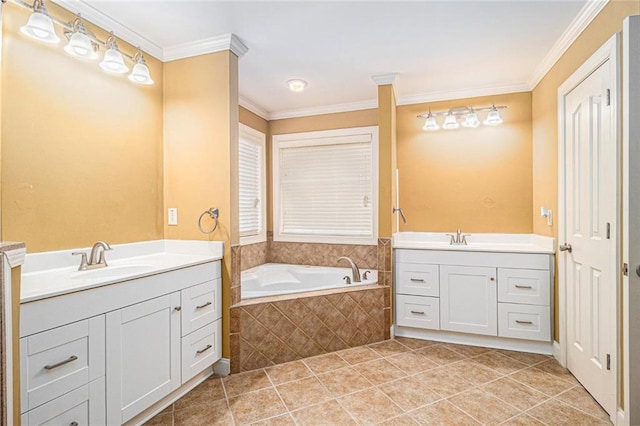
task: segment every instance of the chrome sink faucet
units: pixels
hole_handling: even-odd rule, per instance
[[[350,264],[352,271],[353,283],[357,283],[361,282],[361,278],[359,269],[355,263],[348,257],[339,257],[337,261],[339,262],[343,260],[348,261]],[[350,283],[347,279],[347,284],[351,284]]]
[[[83,271],[95,269],[103,268],[108,266],[105,256],[104,252],[112,249],[109,244],[103,241],[98,241],[93,245],[88,260],[86,252],[72,252],[72,255],[81,255],[81,263],[78,269],[79,271]]]
[[[467,242],[466,237],[471,235],[469,234],[463,234],[460,228],[458,228],[456,234],[445,234],[450,237],[450,241],[449,244],[452,245],[467,245]]]

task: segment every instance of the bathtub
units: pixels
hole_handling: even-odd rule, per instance
[[[262,264],[242,272],[241,277],[241,299],[247,299],[296,293],[342,288],[350,288],[361,286],[377,284],[377,270],[360,270],[361,276],[364,276],[365,271],[369,271],[368,279],[358,283],[346,284],[345,276],[352,278],[351,268],[344,268],[279,264]]]

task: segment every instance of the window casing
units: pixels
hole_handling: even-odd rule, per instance
[[[266,241],[266,183],[265,136],[266,135],[240,123],[239,130],[239,145],[238,149],[239,173],[239,221],[240,241],[243,245]]]
[[[378,128],[376,126],[273,136],[273,197],[274,241],[358,244],[377,244],[378,154]]]

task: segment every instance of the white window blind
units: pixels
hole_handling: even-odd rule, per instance
[[[260,236],[265,234],[265,206],[266,202],[265,197],[265,156],[264,139],[253,137],[246,137],[247,129],[241,129],[239,143],[239,225],[240,237]]]
[[[326,139],[320,144],[314,145],[312,141],[305,146],[281,146],[279,150],[279,194],[281,218],[280,235],[317,235],[373,238],[374,234],[374,210],[372,144],[370,134],[366,141],[361,137],[346,137],[332,138],[336,143]]]

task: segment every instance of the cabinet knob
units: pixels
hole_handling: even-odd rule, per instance
[[[490,277],[490,281],[495,281],[495,277]]]
[[[181,306],[178,306],[173,309],[176,311],[181,311]]]

